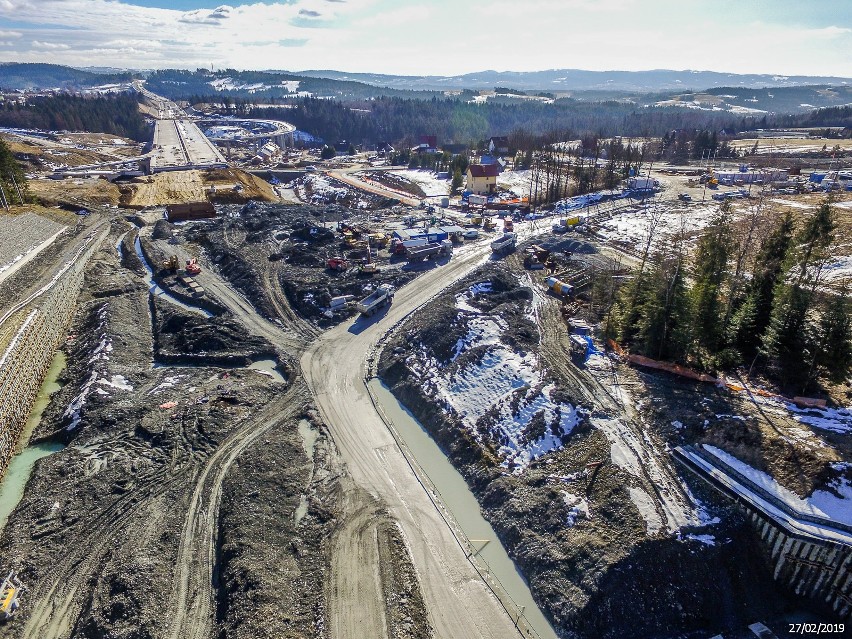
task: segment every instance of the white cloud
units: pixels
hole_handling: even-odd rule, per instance
[[[675,0],[494,0],[489,3],[449,0],[294,0],[287,2],[239,4],[235,0],[215,8],[186,11],[142,7],[115,0],[0,0],[0,30],[5,18],[14,22],[14,29],[0,31],[4,58],[80,65],[111,65],[123,67],[184,67],[208,66],[269,69],[335,68],[340,70],[443,75],[489,69],[525,71],[552,68],[621,69],[684,68],[792,74],[848,75],[852,64],[852,30],[833,14],[807,24],[772,22],[772,16],[749,3],[721,0],[712,8]],[[773,0],[790,11],[797,7],[795,0]]]

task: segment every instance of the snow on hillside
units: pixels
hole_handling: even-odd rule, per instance
[[[799,513],[826,518],[839,522],[852,525],[852,485],[848,478],[835,478],[829,485],[830,490],[816,490],[809,498],[802,498],[778,483],[775,479],[766,473],[756,469],[724,451],[708,444],[703,444],[704,449],[769,493]]]
[[[498,186],[512,191],[519,196],[524,197],[528,197],[530,189],[530,170],[519,170],[517,171],[505,171],[497,177],[497,184]]]
[[[409,170],[394,171],[394,173],[419,186],[427,197],[442,196],[448,196],[450,188],[450,180],[438,178],[435,172],[427,170]]]
[[[457,342],[449,362],[438,362],[421,347],[421,357],[411,356],[410,365],[418,374],[424,386],[460,418],[464,427],[480,441],[486,436],[497,445],[499,454],[504,458],[503,466],[519,475],[535,458],[562,447],[562,437],[570,433],[583,417],[582,409],[551,399],[556,386],[547,380],[536,355],[531,352],[517,352],[502,342],[501,337],[508,327],[503,319],[480,311],[469,303],[472,296],[490,291],[490,283],[484,282],[472,286],[456,297],[456,305],[461,315],[468,321],[466,334]],[[476,357],[463,358],[464,353],[480,348]]]
[[[218,91],[246,91],[249,93],[254,93],[274,88],[282,88],[289,93],[296,94],[302,97],[310,96],[311,94],[307,92],[299,92],[300,81],[282,81],[276,85],[271,85],[263,83],[242,83],[230,77],[224,77],[208,82],[208,84]]]

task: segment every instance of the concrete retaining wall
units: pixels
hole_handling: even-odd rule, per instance
[[[83,282],[85,268],[89,258],[100,243],[99,239],[95,238],[88,249],[79,256],[71,267],[42,295],[33,301],[27,310],[22,311],[26,316],[10,343],[0,355],[0,460],[0,478],[4,474],[34,405],[37,396],[58,347],[65,338]]]

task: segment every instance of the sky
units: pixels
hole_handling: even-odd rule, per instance
[[[0,0],[0,61],[45,62],[78,66],[110,66],[122,68],[216,68],[298,70],[316,69],[414,75],[454,75],[485,70],[528,71],[562,68],[601,70],[693,69],[743,73],[852,76],[852,0],[596,0],[291,0],[218,3],[201,0]]]

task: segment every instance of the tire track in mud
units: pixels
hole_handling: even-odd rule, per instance
[[[688,494],[672,465],[668,461],[666,456],[641,425],[641,419],[633,406],[622,398],[617,397],[594,375],[578,368],[565,357],[571,347],[561,337],[567,334],[555,301],[545,296],[542,304],[541,321],[543,356],[551,369],[559,371],[561,378],[570,381],[570,388],[596,411],[607,413],[626,430],[626,437],[618,433],[616,429],[606,428],[599,423],[595,425],[605,431],[611,446],[616,446],[611,439],[618,438],[622,444],[630,450],[637,463],[637,477],[645,490],[655,496],[655,508],[665,526],[678,528],[694,509]],[[618,378],[614,366],[612,372],[616,385]]]
[[[276,401],[270,404],[229,436],[210,457],[198,477],[183,527],[176,566],[175,585],[172,594],[172,624],[167,636],[172,639],[209,639],[212,635],[216,608],[213,593],[213,575],[216,553],[216,533],[223,481],[234,462],[242,452],[270,429],[296,417],[303,409],[307,394],[304,385],[298,384],[291,387]]]

